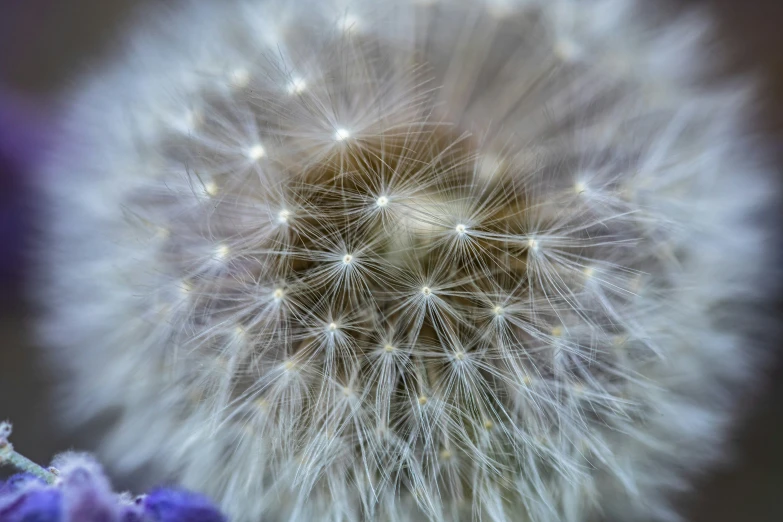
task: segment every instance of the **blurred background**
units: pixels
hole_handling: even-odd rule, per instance
[[[17,449],[39,463],[47,463],[55,453],[68,449],[90,450],[96,442],[93,428],[86,427],[77,433],[60,433],[50,406],[54,376],[44,370],[32,338],[30,322],[33,311],[23,297],[26,262],[23,248],[36,240],[29,223],[25,186],[36,159],[36,153],[49,139],[47,122],[57,113],[57,95],[69,88],[73,79],[108,60],[123,22],[134,7],[154,0],[0,0],[0,419],[11,419],[15,426],[13,440]],[[769,364],[766,387],[744,407],[746,417],[732,435],[735,451],[730,461],[699,479],[692,494],[680,499],[687,519],[694,522],[746,522],[783,521],[783,363]],[[783,172],[783,0],[670,0],[680,5],[701,5],[714,10],[720,25],[719,36],[733,52],[729,65],[739,71],[758,73],[762,81],[760,127],[778,154],[777,166]],[[129,477],[115,477],[119,488],[133,483]],[[777,317],[782,315],[783,307],[777,306]]]

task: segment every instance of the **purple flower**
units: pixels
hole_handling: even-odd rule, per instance
[[[226,518],[216,509],[206,497],[198,494],[182,490],[161,488],[152,491],[144,500],[144,510],[152,522],[225,522]]]
[[[109,483],[98,463],[88,455],[71,453],[54,460],[59,470],[59,479],[56,484],[50,485],[32,475],[19,473],[4,482],[0,481],[0,522],[226,522],[226,518],[202,495],[182,490],[165,488],[156,489],[146,496],[133,499],[127,494],[117,494],[112,491]]]
[[[31,475],[23,474],[13,475],[6,483],[0,483],[0,522],[62,522],[62,492],[56,488],[49,487],[42,481]]]
[[[108,480],[103,473],[100,465],[93,458],[86,454],[68,453],[57,458],[54,462],[54,467],[60,470],[62,480],[59,486],[63,493],[65,520],[72,522],[80,521],[99,522],[116,522],[119,514],[118,496],[113,492]]]

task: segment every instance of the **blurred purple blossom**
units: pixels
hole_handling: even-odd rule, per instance
[[[202,495],[177,489],[159,488],[147,495],[133,499],[128,494],[114,494],[100,466],[89,456],[82,454],[65,454],[53,463],[59,467],[59,478],[55,484],[49,485],[42,480],[29,474],[17,474],[4,482],[0,481],[0,522],[226,522],[226,518]]]

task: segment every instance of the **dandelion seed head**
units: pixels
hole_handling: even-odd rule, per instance
[[[744,90],[719,88],[688,32],[696,19],[673,19],[657,26],[633,1],[431,0],[288,2],[280,0],[188,2],[162,16],[151,15],[110,73],[101,75],[70,103],[61,150],[45,161],[42,189],[51,205],[40,299],[50,312],[41,334],[59,365],[72,373],[67,417],[75,423],[111,411],[119,420],[106,439],[106,452],[129,470],[158,465],[183,485],[213,495],[238,522],[310,520],[585,522],[600,517],[631,521],[653,513],[670,513],[667,492],[686,468],[698,470],[716,456],[729,415],[728,405],[754,367],[748,340],[731,325],[747,322],[744,302],[762,296],[769,230],[756,217],[773,192],[742,128]],[[726,236],[744,256],[726,256]]]

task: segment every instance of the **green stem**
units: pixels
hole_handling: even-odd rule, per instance
[[[56,480],[56,475],[15,451],[11,443],[7,440],[7,436],[10,435],[10,425],[3,423],[0,426],[0,465],[10,465],[23,472],[29,473],[43,480],[49,484],[53,484]]]

